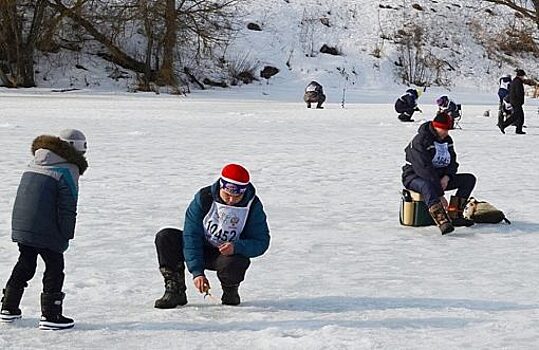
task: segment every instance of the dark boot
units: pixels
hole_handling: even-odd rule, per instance
[[[435,222],[439,228],[442,234],[443,235],[447,234],[455,230],[441,202],[439,202],[429,207],[429,212]]]
[[[236,306],[240,304],[241,300],[238,291],[239,286],[222,286],[223,294],[221,299],[223,305],[229,305]]]
[[[161,309],[169,309],[173,308],[187,304],[186,290],[185,281],[184,271],[173,271],[167,268],[160,268],[160,272],[161,272],[164,278],[165,282],[165,292],[163,296],[155,301],[154,307]]]
[[[468,200],[469,199],[455,196],[451,196],[448,209],[448,215],[451,220],[453,226],[456,227],[464,226],[468,227],[474,225],[474,221],[467,219],[463,217],[463,212]]]
[[[412,117],[404,113],[401,113],[398,117],[398,119],[402,122],[414,122],[414,120],[410,118]]]
[[[63,306],[63,301],[65,294],[61,292],[54,293],[41,293],[41,311],[42,315],[39,324],[39,328],[43,330],[59,330],[72,328],[74,325],[74,320],[62,315]]]
[[[307,102],[307,108],[311,108],[311,103],[309,102]]]
[[[21,311],[19,307],[20,303],[24,290],[24,288],[18,289],[8,286],[7,285],[3,292],[3,296],[1,300],[2,304],[0,314],[0,319],[5,322],[11,322],[22,317]]]

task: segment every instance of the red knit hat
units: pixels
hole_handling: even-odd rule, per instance
[[[250,177],[248,171],[242,166],[238,164],[228,164],[223,168],[221,172],[220,183],[220,188],[233,195],[239,195],[244,193],[250,181]]]
[[[433,127],[445,130],[449,130],[453,129],[453,118],[447,113],[442,111],[437,113],[432,122]]]

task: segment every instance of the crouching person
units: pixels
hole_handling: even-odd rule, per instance
[[[396,101],[394,107],[396,112],[399,113],[398,119],[403,122],[413,122],[412,115],[417,111],[421,112],[417,104],[417,101],[422,92],[421,90],[417,89],[408,89],[405,94],[399,97]]]
[[[455,226],[472,226],[474,222],[463,218],[463,210],[476,182],[475,175],[465,173],[457,174],[458,167],[457,158],[452,138],[448,135],[453,126],[453,121],[451,116],[445,112],[438,112],[434,119],[421,125],[416,136],[412,140],[405,149],[406,157],[406,163],[403,167],[402,181],[405,188],[421,193],[432,217],[443,234],[451,233]],[[451,197],[450,203],[444,198],[445,191],[456,190],[456,195]]]
[[[250,264],[250,259],[261,255],[269,248],[270,236],[265,213],[261,202],[257,195],[254,187],[251,183],[248,171],[240,165],[228,164],[222,170],[220,178],[212,185],[203,188],[197,192],[186,212],[184,230],[169,228],[158,231],[155,240],[160,270],[165,280],[165,294],[155,302],[155,307],[163,309],[173,308],[187,303],[184,269],[184,262],[192,275],[195,288],[201,293],[207,293],[211,287],[204,271],[209,270],[216,271],[223,291],[221,302],[226,305],[239,305],[241,301],[238,289]]]
[[[322,85],[315,81],[311,81],[305,89],[304,96],[304,100],[307,104],[307,108],[311,108],[311,103],[317,103],[316,108],[323,109],[322,104],[325,102],[326,98],[325,94],[324,94]]]
[[[62,316],[64,295],[62,291],[64,280],[64,251],[68,249],[69,240],[73,239],[76,221],[79,176],[89,167],[84,155],[87,148],[86,138],[82,132],[72,129],[68,129],[61,132],[59,137],[44,135],[35,138],[31,148],[34,158],[22,175],[14,205],[12,217],[12,240],[18,243],[20,255],[3,292],[0,318],[7,323],[22,317],[19,306],[25,288],[36,273],[37,257],[41,256],[45,264],[45,270],[43,276],[43,291],[41,295],[41,316],[38,328],[56,330],[74,327],[73,319]]]

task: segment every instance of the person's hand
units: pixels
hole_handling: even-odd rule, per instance
[[[204,275],[202,275],[194,278],[193,282],[196,289],[201,293],[205,293],[210,289],[210,285],[208,280],[207,279]]]
[[[222,255],[229,256],[234,254],[234,247],[233,243],[229,242],[226,242],[219,246],[219,250]]]
[[[444,175],[440,180],[440,184],[443,190],[445,191],[447,187],[449,181],[449,177],[446,175]]]
[[[442,196],[439,198],[441,202],[444,209],[447,210],[449,203],[448,205],[447,199],[443,196]]]

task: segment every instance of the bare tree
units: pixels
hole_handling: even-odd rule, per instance
[[[487,2],[506,6],[514,10],[521,15],[526,18],[530,19],[535,22],[539,30],[539,0],[527,0],[529,1],[523,0],[484,0]]]
[[[45,0],[29,1],[0,0],[0,80],[8,87],[35,87],[34,68],[34,55],[41,30],[46,7]]]
[[[181,49],[194,51],[200,55],[211,53],[211,46],[227,41],[232,31],[231,23],[235,15],[233,7],[240,0],[131,0],[115,2],[100,0],[45,0],[49,5],[67,17],[95,40],[103,45],[107,51],[98,53],[101,57],[143,76],[143,83],[147,88],[152,81],[160,85],[177,86],[176,66],[178,62],[177,51]],[[137,50],[126,47],[126,41],[130,36],[129,29],[144,36],[146,43],[143,55]]]

